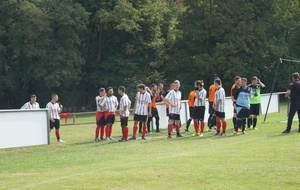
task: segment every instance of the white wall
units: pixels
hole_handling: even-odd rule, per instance
[[[158,102],[160,103],[157,103],[157,108],[159,113],[160,119],[160,128],[167,128],[168,122],[168,117],[166,117],[166,105],[162,103]],[[272,96],[268,112],[269,113],[279,112],[280,111],[279,100],[279,94],[281,93],[273,93]],[[187,102],[187,100],[183,100],[182,103],[182,107],[180,115],[181,119],[181,124],[185,124],[189,117],[189,110]],[[233,105],[231,100],[230,97],[226,97],[225,102],[225,115],[226,119],[231,119],[233,116]],[[266,94],[261,94],[261,110],[262,114],[265,114],[270,94]],[[209,116],[208,111],[208,102],[206,102],[206,106],[205,117],[204,121],[206,122],[207,121]],[[155,120],[155,118],[153,118],[153,129],[156,129]]]
[[[0,148],[6,148],[37,145],[49,144],[49,127],[48,112],[46,109],[34,110],[21,110],[0,110]]]

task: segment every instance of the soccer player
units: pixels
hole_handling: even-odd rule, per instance
[[[172,138],[171,134],[172,132],[172,125],[174,122],[175,120],[175,127],[177,135],[177,137],[183,137],[180,133],[180,117],[181,103],[181,99],[182,95],[180,91],[179,90],[180,86],[180,82],[177,80],[175,80],[173,84],[174,84],[174,89],[170,91],[169,92],[163,100],[170,105],[169,110],[169,115],[168,134],[168,138]]]
[[[104,111],[100,108],[100,104],[101,104],[103,100],[106,96],[105,88],[100,88],[98,91],[99,95],[95,97],[96,104],[97,108],[96,113],[96,124],[97,126],[95,130],[95,141],[101,141],[105,139],[103,139],[105,127],[105,122]],[[100,139],[99,136],[99,132],[100,134]]]
[[[289,87],[286,93],[285,97],[288,98],[290,95],[291,97],[291,101],[289,113],[288,117],[288,121],[286,130],[281,133],[290,133],[291,128],[294,116],[297,111],[299,121],[300,123],[300,88],[299,73],[295,72],[297,73],[293,73],[292,76],[293,81],[289,84]],[[300,126],[299,124],[299,128],[298,132],[300,132]]]
[[[260,92],[262,88],[265,88],[265,85],[255,76],[253,76],[252,79],[252,84],[248,86],[255,92],[254,96],[250,101],[250,116],[248,119],[247,125],[248,129],[250,129],[252,124],[253,128],[253,129],[257,129],[256,127],[257,121],[257,117],[260,113],[260,102],[261,104],[260,96]]]
[[[50,121],[50,133],[55,126],[55,132],[57,140],[57,142],[63,143],[66,141],[61,140],[60,137],[60,130],[59,132],[60,126],[60,118],[59,113],[61,113],[63,108],[63,106],[61,104],[57,103],[58,99],[58,95],[55,93],[51,95],[51,100],[46,106],[46,107],[48,110],[49,117]]]
[[[171,83],[170,86],[169,90],[167,90],[162,96],[161,94],[161,99],[164,100],[164,99],[170,91],[174,89],[174,83]],[[166,104],[166,116],[169,116],[169,104]]]
[[[194,90],[190,92],[188,99],[189,111],[190,117],[187,122],[185,131],[189,132],[189,128],[190,124],[193,119],[194,115],[194,107],[196,95],[196,91],[198,91],[199,90],[196,84],[197,81],[195,81],[194,84]]]
[[[235,92],[234,99],[235,99],[234,103],[236,106],[237,119],[237,123],[234,127],[235,133],[234,131],[234,135],[237,135],[238,129],[238,128],[242,127],[242,133],[246,134],[245,130],[246,120],[250,115],[250,100],[252,97],[252,92],[251,88],[247,86],[247,79],[245,78],[241,78],[241,85]]]
[[[152,101],[151,106],[151,113],[152,115],[148,117],[147,124],[148,133],[150,133],[150,122],[152,121],[153,117],[155,117],[156,125],[156,132],[160,132],[159,127],[159,115],[156,104],[157,98],[161,98],[160,97],[159,93],[157,93],[157,88],[156,84],[153,84],[149,87],[151,87],[151,89],[150,93]]]
[[[131,101],[130,100],[125,92],[125,88],[124,86],[120,86],[118,89],[118,93],[119,93],[121,97],[120,102],[119,110],[121,123],[122,133],[122,137],[119,141],[119,142],[123,142],[127,141],[128,137],[128,124],[129,110],[131,105]]]
[[[216,110],[216,122],[217,132],[213,135],[218,135],[225,136],[226,134],[226,130],[227,124],[225,118],[225,91],[222,87],[221,80],[219,79],[215,79],[214,84],[215,85],[217,90],[216,90],[214,103],[213,106],[214,110]],[[220,131],[222,125],[222,132],[220,135]]]
[[[234,79],[235,83],[232,86],[230,92],[230,94],[232,102],[236,101],[235,100],[234,97],[235,92],[239,87],[241,83],[241,77],[237,76]],[[235,128],[236,125],[236,116],[237,118],[236,110],[236,106],[233,102],[233,108],[234,112],[233,116],[232,120],[233,118],[233,124]]]
[[[162,95],[166,92],[162,89],[164,89],[164,85],[162,83],[158,83],[156,92],[158,95],[156,101],[157,102],[162,102],[161,95]]]
[[[209,103],[209,111],[208,126],[208,130],[206,130],[210,132],[213,127],[216,126],[216,121],[215,110],[213,109],[213,105],[215,96],[216,88],[214,84],[212,84],[209,88],[209,95],[208,99]],[[220,79],[217,77],[215,77],[214,80],[216,79]]]
[[[207,94],[207,92],[204,88],[204,84],[203,81],[196,81],[197,88],[199,89],[197,92],[195,101],[194,116],[194,122],[195,134],[191,135],[194,136],[199,136],[199,120],[200,122],[200,136],[203,136],[204,134],[204,128],[205,124],[204,122],[205,106],[205,102]]]
[[[143,125],[142,130],[143,128],[142,135],[142,139],[145,140],[146,140],[145,136],[147,128],[146,125],[147,116],[151,116],[151,97],[149,93],[145,91],[145,85],[143,84],[139,84],[137,87],[138,91],[136,95],[136,98],[134,106],[134,112],[133,110],[134,115],[134,119],[133,136],[128,140],[136,140],[136,135],[138,128],[137,126],[138,122],[142,122]]]
[[[37,102],[36,101],[37,98],[36,95],[32,94],[30,97],[30,101],[24,104],[20,109],[40,109],[39,103]]]
[[[106,126],[105,132],[106,136],[106,140],[113,140],[113,138],[111,138],[112,131],[112,127],[114,123],[116,114],[115,112],[118,106],[118,102],[116,97],[113,94],[114,92],[112,87],[109,87],[105,90],[107,91],[107,95],[100,104],[100,108],[104,111],[105,122]]]

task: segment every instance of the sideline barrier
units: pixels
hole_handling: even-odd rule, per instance
[[[31,110],[23,110],[18,109],[14,110],[0,110],[0,149],[4,148],[19,147],[26,146],[39,145],[50,144],[49,134],[49,130],[50,126],[49,127],[48,111],[47,109]]]

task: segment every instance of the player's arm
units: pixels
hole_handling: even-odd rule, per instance
[[[260,84],[261,88],[265,88],[265,85],[259,80],[261,79],[257,79],[259,84]]]
[[[168,98],[164,98],[164,101],[168,104],[173,105],[171,106],[176,107],[176,105],[171,102]]]
[[[291,90],[289,88],[286,92],[285,97],[288,98],[291,93]]]
[[[23,110],[24,109],[28,109],[28,105],[27,107],[28,103],[26,103],[19,109]]]
[[[106,112],[109,111],[108,109],[104,108],[104,106],[106,103],[106,101],[104,99],[99,105],[100,109]]]
[[[137,95],[139,94],[136,94],[136,96],[134,105],[133,116],[135,114],[137,102],[138,96]]]
[[[59,112],[59,114],[62,113],[63,107],[60,103],[59,106],[58,114]]]
[[[152,103],[151,102],[147,104],[148,108],[148,116],[151,117],[152,112],[151,114],[152,108]]]

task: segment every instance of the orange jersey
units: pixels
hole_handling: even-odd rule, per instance
[[[209,96],[208,101],[210,102],[214,102],[215,94],[217,88],[216,88],[214,84],[212,84],[209,88]]]
[[[194,104],[196,96],[196,92],[195,91],[191,91],[188,98],[188,104],[190,107],[194,107]]]
[[[235,101],[234,97],[235,91],[236,90],[238,86],[237,86],[234,84],[233,84],[230,91],[231,100],[234,101]]]
[[[152,108],[157,108],[157,105],[156,104],[157,98],[155,98],[156,94],[152,94],[151,97],[152,101],[151,104]]]

